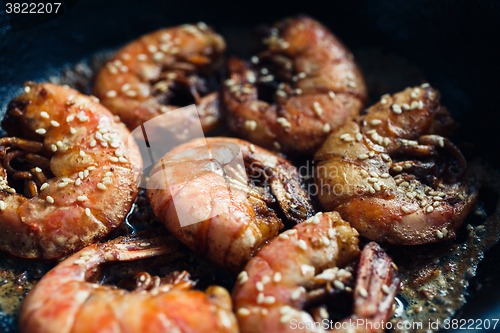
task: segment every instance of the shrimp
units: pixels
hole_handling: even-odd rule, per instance
[[[348,223],[342,220],[337,212],[318,214],[284,233],[264,247],[248,263],[239,276],[232,294],[241,333],[262,332],[323,332],[314,321],[313,317],[303,308],[318,302],[318,288],[323,299],[332,297],[339,292],[353,290],[348,285],[353,276],[347,269],[339,268],[359,258],[358,233]],[[333,327],[341,327],[345,329],[334,329],[333,332],[348,331],[349,327],[353,328],[353,323],[364,323],[350,332],[383,332],[383,329],[367,329],[378,326],[389,318],[400,281],[390,257],[373,241],[364,247],[359,263],[354,294],[354,314]],[[323,306],[320,311],[322,318],[328,321],[328,313]]]
[[[321,24],[308,17],[302,16],[278,22],[264,42],[266,49],[252,58],[252,65],[232,57],[228,62],[228,72],[230,76],[223,84],[223,100],[228,111],[228,121],[230,129],[239,136],[263,147],[293,154],[314,153],[331,131],[344,124],[347,119],[356,115],[366,102],[367,94],[363,77],[351,54],[341,42]]]
[[[142,167],[142,159],[137,146],[127,144],[129,132],[123,124],[117,121],[109,111],[92,99],[72,89],[47,83],[43,84],[26,83],[24,94],[11,101],[2,125],[10,137],[0,138],[0,249],[20,257],[53,259],[64,256],[102,238],[116,228],[126,217],[138,193],[137,180]]]
[[[175,148],[164,156],[153,168],[147,185],[149,202],[157,218],[180,240],[196,253],[202,254],[218,265],[237,273],[256,251],[268,241],[276,237],[284,225],[279,215],[283,215],[289,222],[298,223],[313,215],[313,208],[307,194],[302,186],[300,175],[294,166],[280,156],[242,140],[222,137],[193,140]],[[226,151],[236,148],[242,155],[245,167],[239,165],[241,169],[227,163],[221,166],[221,156]],[[186,219],[192,219],[190,225],[184,225]],[[165,181],[169,182],[168,189],[164,188]],[[207,149],[207,142],[211,150]]]
[[[165,279],[150,276],[146,271],[136,275],[137,282],[134,291],[93,283],[92,279],[100,270],[103,264],[119,261],[130,261],[165,254],[174,254],[178,247],[174,240],[162,237],[144,239],[134,235],[115,239],[107,243],[90,245],[62,262],[45,275],[28,295],[23,303],[19,319],[20,332],[43,333],[128,332],[238,332],[237,324],[232,311],[231,297],[223,287],[211,286],[204,292],[191,289],[193,283],[186,272],[172,275]]]
[[[392,96],[387,95],[361,115],[333,133],[315,155],[315,182],[318,188],[318,197],[324,210],[335,210],[365,237],[377,241],[403,245],[410,245],[437,242],[455,237],[456,231],[474,205],[478,195],[478,184],[473,178],[466,175],[466,161],[457,147],[446,138],[455,125],[447,109],[441,106],[439,92],[426,84],[419,87],[409,88]]]
[[[217,74],[226,48],[224,40],[204,23],[201,22],[195,25],[185,25],[164,29],[145,35],[125,46],[115,54],[99,72],[94,83],[93,92],[109,110],[115,114],[132,130],[154,117],[190,104],[196,104],[202,128],[206,134],[218,127],[221,122],[219,95],[217,91]],[[175,130],[176,127],[184,127],[186,121],[190,122],[195,119],[170,119],[173,123],[164,124],[162,128]]]

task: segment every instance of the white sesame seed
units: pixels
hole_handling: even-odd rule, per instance
[[[402,110],[400,106],[395,104],[393,104],[392,107],[393,112],[397,114],[401,114],[402,112]]]
[[[53,202],[54,204],[54,200],[51,196],[47,196],[46,199],[47,202],[52,204]]]
[[[375,152],[371,151],[370,151],[368,155],[370,158],[374,157],[375,156]]]
[[[0,211],[1,211],[5,210],[6,206],[6,203],[4,201],[0,200]]]
[[[418,103],[418,109],[423,109],[423,103],[424,102],[420,101]]]
[[[266,296],[263,302],[265,304],[274,304],[275,302],[275,297],[271,296]]]
[[[331,99],[334,99],[336,95],[333,91],[330,91],[328,94]]]
[[[374,183],[378,182],[378,178],[371,177],[367,179],[368,181],[369,182]]]
[[[44,111],[43,110],[40,114],[41,117],[47,119],[50,117],[48,113]]]
[[[368,293],[366,289],[364,287],[360,286],[358,288],[359,293],[361,297],[366,298],[368,297]]]
[[[357,157],[362,160],[369,158],[368,157],[368,155],[366,154],[361,154]]]
[[[437,237],[440,239],[441,239],[445,236],[443,234],[440,230],[436,230],[436,232],[435,232]]]
[[[75,185],[78,186],[81,184],[81,179],[79,178],[77,178],[75,182]]]
[[[345,288],[344,282],[343,284],[341,281],[337,280],[336,279],[333,283],[334,287],[340,290],[344,290]]]
[[[381,187],[379,183],[374,183],[373,186],[376,191],[380,191],[381,189]]]
[[[252,56],[251,58],[251,62],[254,64],[258,64],[259,62],[259,58],[256,56]]]
[[[384,173],[379,176],[382,178],[386,178],[390,177],[390,174],[388,173]]]
[[[110,157],[110,159],[111,161],[116,163],[117,162],[120,160],[118,158],[113,156],[114,157]]]
[[[41,135],[46,134],[46,130],[42,128],[38,128],[40,129],[35,130],[35,134],[36,133]]]
[[[83,195],[79,196],[77,198],[78,201],[83,202],[87,200],[88,200],[87,196]]]
[[[301,239],[302,240],[298,240],[297,244],[299,245],[297,246],[303,250],[306,250],[307,249],[307,245],[305,241]]]
[[[411,109],[410,108],[410,107],[407,103],[403,103],[405,104],[402,104],[403,108],[405,108],[407,110]]]
[[[80,150],[79,154],[82,158],[83,157],[86,155],[84,151]]]
[[[287,122],[289,121],[285,118],[283,117],[279,117],[275,120],[284,128],[290,128],[291,126],[290,122]]]
[[[276,150],[280,150],[281,148],[281,146],[279,142],[275,141],[274,140],[273,145]]]
[[[433,212],[434,208],[433,206],[429,206],[426,210],[427,213],[429,213]]]
[[[240,285],[245,283],[248,279],[248,275],[246,271],[242,271],[241,274],[240,272],[237,278],[240,284]]]
[[[127,163],[129,161],[127,159],[123,157],[119,157],[119,162],[123,163]]]
[[[264,301],[265,297],[263,293],[259,293],[257,297],[257,304],[262,304]]]
[[[399,172],[403,170],[404,169],[400,166],[397,166],[393,167],[393,170],[397,172]]]
[[[58,188],[63,188],[69,184],[66,182],[62,182],[58,184]]]
[[[323,132],[326,133],[330,132],[331,128],[329,123],[326,123],[323,127]]]
[[[51,125],[55,127],[59,127],[61,125],[56,121],[52,120],[51,123]]]
[[[42,190],[46,189],[49,185],[48,183],[45,183],[41,185],[40,190]]]
[[[257,126],[257,122],[253,120],[246,120],[244,124],[244,126],[247,130],[252,131],[254,131],[255,130]]]
[[[258,283],[257,281],[255,286],[258,291],[262,291],[264,290],[264,286],[262,282],[259,281]]]
[[[283,233],[279,235],[279,238],[283,240],[285,240],[289,239],[289,236],[287,234]]]
[[[89,208],[86,208],[85,211],[86,216],[89,216],[90,218],[91,212]]]
[[[26,86],[24,89],[25,93],[29,93],[31,89],[30,86]]]
[[[280,272],[276,272],[273,277],[273,281],[277,283],[281,281],[282,280],[282,276]]]
[[[84,170],[83,173],[84,178],[88,177],[89,173],[89,170]]]
[[[330,245],[330,241],[327,237],[323,236],[322,237],[322,241],[325,246],[329,246]]]
[[[427,88],[430,87],[429,83],[425,83],[421,84],[422,89],[423,88]]]
[[[246,308],[243,307],[238,309],[237,314],[240,316],[244,316],[242,317],[249,316],[251,314],[250,310],[249,310]]]
[[[401,206],[401,210],[405,213],[408,213],[409,211],[409,209],[407,207],[403,206]]]
[[[55,152],[59,149],[58,148],[56,145],[52,144],[51,146],[51,150],[54,152]]]
[[[390,292],[390,290],[388,286],[384,284],[383,286],[382,284],[382,290],[385,294],[389,294]]]
[[[112,98],[117,96],[117,92],[113,90],[111,90],[106,93],[106,97]]]
[[[320,117],[322,116],[323,112],[323,110],[318,102],[314,102],[313,105],[314,112]]]
[[[333,239],[335,235],[335,230],[333,228],[329,228],[328,231],[328,237],[331,239]]]
[[[371,121],[371,125],[375,125],[374,126],[378,125],[382,123],[382,120],[378,119],[375,119]]]
[[[303,289],[299,288],[295,290],[291,293],[291,296],[290,296],[292,300],[298,300],[300,297],[302,290]]]

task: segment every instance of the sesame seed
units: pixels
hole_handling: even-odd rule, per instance
[[[273,277],[273,281],[277,283],[281,281],[282,280],[282,276],[280,272],[276,272]]]
[[[383,120],[375,119],[371,121],[371,125],[378,125],[382,123],[382,121]]]
[[[419,104],[417,101],[413,101],[411,104],[410,108],[413,110],[413,109],[417,109]]]
[[[314,102],[313,105],[313,109],[317,116],[321,117],[323,113],[323,110],[318,102]]]
[[[299,79],[302,79],[306,77],[306,73],[304,72],[300,72],[302,73],[298,73],[297,76]]]
[[[248,309],[243,307],[238,309],[237,314],[240,316],[249,316],[251,313],[249,309],[248,311]]]
[[[87,196],[81,195],[82,196],[78,196],[77,199],[78,201],[83,202],[87,200],[88,200]]]
[[[353,81],[347,81],[347,85],[352,88],[356,88],[357,86],[357,84]]]
[[[290,122],[288,122],[288,120],[286,118],[282,117],[278,117],[276,121],[284,128],[290,128],[291,126]]]
[[[54,204],[54,200],[51,196],[47,196],[46,199],[47,202],[52,204],[53,202]]]
[[[333,283],[334,287],[340,290],[344,290],[345,288],[344,282],[343,284],[341,281],[337,280],[336,279]]]
[[[382,284],[382,290],[385,294],[389,294],[390,292],[390,290],[388,286],[384,284],[383,286]]]
[[[119,157],[119,162],[123,163],[127,163],[129,161],[127,159],[123,157]]]
[[[58,188],[63,188],[69,184],[66,182],[62,182],[58,184]]]
[[[253,120],[246,120],[244,124],[244,126],[247,130],[252,131],[254,131],[255,130],[257,126],[257,122]]]
[[[426,210],[427,213],[429,213],[433,212],[434,208],[433,206],[429,206]]]
[[[89,173],[89,170],[84,170],[83,173],[84,178],[88,177]]]
[[[107,188],[104,184],[100,183],[98,183],[97,186],[98,189],[102,190],[106,190]]]
[[[274,304],[275,302],[275,297],[271,296],[266,296],[264,299],[263,303],[266,304]]]
[[[393,167],[393,170],[397,172],[399,172],[403,170],[404,169],[400,166],[397,166]]]
[[[41,117],[47,119],[50,117],[48,113],[44,111],[43,110],[40,114]]]
[[[111,157],[110,158],[111,161],[116,163],[117,162],[120,160],[116,157],[113,156]]]
[[[331,128],[329,123],[326,123],[323,127],[323,132],[326,133],[330,132]]]
[[[49,185],[48,183],[45,183],[41,185],[40,190],[42,190],[46,189]]]
[[[409,213],[409,209],[407,207],[403,206],[401,206],[401,210],[405,213]]]
[[[86,208],[85,211],[86,216],[90,217],[91,213],[90,209],[88,208]]]
[[[276,150],[280,150],[281,148],[281,146],[279,142],[275,141],[274,140],[273,145]]]
[[[55,127],[59,127],[61,125],[56,121],[52,120],[51,123],[51,125]]]
[[[261,280],[264,285],[271,281],[271,278],[268,276],[266,275],[262,277],[262,280]]]
[[[106,93],[106,97],[112,98],[117,96],[117,92],[113,90],[111,90]]]
[[[410,106],[406,103],[405,103],[401,106],[404,106],[402,107],[408,110],[410,109]]]
[[[29,93],[31,89],[29,86],[26,86],[24,89],[25,93]]]
[[[297,243],[299,248],[303,249],[301,250],[305,250],[307,249],[307,245],[305,241],[303,240],[299,240]]]
[[[83,157],[86,155],[84,151],[80,150],[79,154],[82,158]]]
[[[289,239],[289,236],[286,234],[283,233],[279,235],[279,238],[283,240],[285,240]]]
[[[323,236],[322,237],[322,241],[325,246],[329,246],[330,245],[330,241],[327,237]]]
[[[6,203],[4,201],[0,200],[0,211],[3,211],[6,207]]]
[[[370,151],[368,155],[370,158],[374,157],[375,156],[375,152],[371,151]]]
[[[147,59],[147,55],[145,54],[141,54],[137,55],[137,60],[142,61],[148,60]]]
[[[258,291],[262,291],[264,290],[264,286],[262,282],[259,281],[258,283],[257,281],[255,286]]]
[[[437,237],[440,239],[441,239],[445,236],[443,234],[440,230],[436,230],[436,232],[435,232]]]
[[[382,178],[386,178],[390,177],[390,174],[388,173],[384,173],[379,176]]]
[[[376,191],[380,191],[381,189],[381,187],[379,183],[374,183],[373,186]]]
[[[36,133],[41,135],[46,134],[46,130],[42,128],[38,128],[40,129],[35,130],[35,134]]]
[[[302,290],[303,289],[299,288],[295,290],[291,293],[291,299],[294,300],[298,300],[300,297]]]
[[[52,144],[51,146],[51,150],[54,152],[56,152],[58,149],[56,145]]]
[[[251,58],[251,62],[254,64],[258,64],[259,62],[259,58],[256,56],[252,56]]]
[[[257,297],[257,304],[262,304],[264,301],[265,297],[263,293],[259,293]]]
[[[333,228],[329,228],[328,231],[328,237],[331,239],[333,239],[335,235],[335,230]]]
[[[401,114],[402,112],[402,110],[400,106],[395,104],[393,104],[392,107],[393,112],[397,114]]]
[[[366,298],[368,297],[368,293],[366,289],[364,287],[360,286],[358,288],[359,293],[361,297]]]
[[[361,154],[357,157],[362,160],[369,158],[368,157],[368,155],[366,154]]]
[[[252,144],[250,144],[249,149],[252,153],[255,153],[255,146]]]
[[[90,147],[95,147],[97,142],[95,141],[97,140],[92,140],[90,143]]]
[[[316,216],[313,216],[312,221],[312,223],[317,225],[318,223],[319,225],[320,221],[318,215],[314,215]]]
[[[334,99],[336,95],[335,94],[333,91],[330,91],[328,94],[331,99]]]
[[[246,271],[242,271],[241,274],[240,272],[237,278],[240,284],[240,285],[245,283],[248,279],[248,275]]]
[[[427,88],[430,87],[429,83],[425,83],[421,84],[422,89],[423,88]]]
[[[378,178],[370,177],[369,179],[368,177],[368,182],[374,183],[378,182]]]
[[[418,103],[418,109],[423,109],[423,103],[424,102],[420,101]]]

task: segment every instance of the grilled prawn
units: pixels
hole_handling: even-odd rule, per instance
[[[19,324],[21,332],[67,333],[132,332],[140,333],[153,332],[239,332],[233,312],[230,295],[223,287],[211,286],[204,292],[191,289],[193,283],[185,272],[178,274],[172,274],[166,278],[153,277],[144,271],[135,275],[136,284],[135,289],[130,291],[112,286],[96,284],[91,281],[105,264],[120,261],[129,261],[161,255],[174,254],[179,246],[173,240],[165,237],[146,239],[134,236],[127,236],[107,243],[90,245],[62,262],[43,277],[25,299],[20,313]]]
[[[215,88],[217,84],[217,73],[226,47],[223,38],[203,23],[192,25],[185,25],[164,29],[145,35],[125,46],[115,54],[99,72],[94,83],[93,92],[109,110],[115,114],[132,130],[154,117],[190,104],[196,104],[202,128],[206,133],[216,128],[221,123],[221,114],[219,104],[219,95]],[[186,122],[194,121],[188,117],[176,119],[169,119],[175,123],[164,124],[164,128],[174,131],[179,127],[184,128]]]
[[[333,297],[340,292],[352,291],[351,282],[353,275],[348,269],[341,268],[359,258],[358,233],[349,224],[341,219],[337,212],[320,213],[282,234],[261,249],[240,274],[232,295],[241,332],[292,332],[296,331],[303,332],[325,332],[313,323],[328,318],[328,313],[323,306],[315,307],[320,303]],[[350,327],[349,321],[357,323],[360,319],[369,327],[380,327],[372,330],[359,329],[355,332],[384,332],[381,323],[388,320],[399,285],[399,280],[392,261],[378,245],[372,242],[364,247],[359,263],[354,291],[354,314],[343,321]],[[304,308],[314,306],[314,319]],[[336,332],[343,330],[332,330]]]
[[[308,17],[291,18],[277,23],[268,37],[264,39],[265,50],[252,57],[252,65],[232,57],[228,63],[228,77],[223,86],[223,99],[228,112],[229,125],[232,131],[243,138],[263,147],[277,150],[284,153],[313,153],[328,136],[331,131],[344,124],[347,119],[356,115],[366,102],[367,94],[363,77],[351,54],[339,40],[321,24]]]
[[[455,237],[456,231],[474,205],[478,194],[478,184],[466,174],[466,161],[457,147],[446,137],[454,125],[447,109],[441,106],[438,91],[425,84],[420,87],[409,88],[392,96],[384,96],[364,114],[347,123],[330,136],[315,156],[316,167],[315,182],[318,187],[318,197],[324,209],[336,211],[365,237],[374,240],[403,245],[430,243]]]
[[[9,137],[0,138],[0,249],[17,256],[31,258],[56,258],[66,255],[102,238],[114,229],[123,221],[138,193],[137,180],[142,167],[142,161],[138,148],[127,143],[129,132],[123,124],[117,121],[111,113],[100,104],[72,89],[51,84],[40,84],[28,83],[25,87],[25,93],[11,101],[2,124]]]
[[[283,228],[283,223],[279,215],[283,214],[287,221],[298,223],[312,216],[313,210],[308,195],[302,187],[299,173],[287,160],[273,153],[242,140],[227,138],[208,138],[195,140],[177,147],[165,155],[155,166],[151,172],[148,184],[148,198],[155,214],[175,236],[195,252],[203,254],[218,265],[237,272],[261,246],[278,235],[279,230]],[[234,149],[233,157],[241,153],[244,166],[240,164],[234,165],[223,157],[224,153]],[[192,222],[185,226],[187,220]]]

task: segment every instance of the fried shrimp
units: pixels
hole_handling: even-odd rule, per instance
[[[51,84],[28,83],[25,87],[25,93],[11,101],[2,124],[9,137],[0,138],[0,249],[17,256],[31,258],[39,257],[48,259],[64,256],[100,239],[116,228],[125,218],[138,192],[137,180],[142,167],[142,161],[138,148],[127,144],[129,132],[123,124],[117,121],[109,111],[89,97],[81,94],[75,90]]]
[[[252,65],[232,57],[228,63],[228,77],[223,86],[223,99],[228,112],[228,119],[231,130],[239,136],[263,147],[293,154],[314,153],[333,130],[344,124],[347,119],[356,115],[366,102],[367,94],[363,77],[351,54],[339,40],[321,24],[310,18],[302,16],[297,18],[291,18],[277,23],[267,38],[263,39],[265,50],[252,57]]]
[[[136,288],[130,291],[112,286],[93,283],[91,279],[98,274],[104,264],[120,261],[130,261],[165,254],[174,254],[178,247],[173,240],[165,237],[143,239],[135,236],[129,236],[116,239],[108,243],[90,245],[62,262],[43,277],[25,299],[19,317],[20,332],[71,333],[127,332],[131,333],[162,332],[228,332],[239,332],[233,312],[230,295],[223,287],[211,286],[204,292],[190,289],[193,284],[186,272],[171,275],[166,278],[153,277],[145,272],[136,274]]]
[[[365,237],[373,240],[402,245],[431,243],[455,237],[456,231],[474,205],[478,195],[478,183],[466,175],[466,161],[458,148],[445,137],[454,125],[447,109],[441,106],[439,92],[425,84],[420,87],[409,88],[392,96],[385,96],[362,115],[347,123],[330,136],[315,156],[316,169],[315,180],[319,192],[318,197],[324,209],[336,211]]]
[[[315,319],[304,309],[335,296],[339,292],[352,292],[352,288],[348,286],[353,277],[349,271],[341,268],[359,258],[358,233],[349,224],[341,219],[337,212],[320,213],[282,234],[261,249],[240,274],[232,295],[241,332],[325,332],[314,323]],[[350,327],[349,322],[355,322],[359,320],[381,328],[380,322],[388,320],[399,285],[399,280],[391,258],[373,241],[364,247],[359,262],[356,281],[353,293],[354,301],[353,315],[333,327]],[[328,319],[328,313],[324,307],[318,307],[321,319]],[[359,329],[354,332],[383,332],[383,329]],[[334,332],[348,332],[348,329],[333,329]]]
[[[125,46],[115,54],[99,72],[94,83],[93,92],[109,110],[119,116],[131,131],[154,117],[190,104],[196,104],[202,128],[206,134],[216,128],[221,122],[219,95],[217,91],[218,81],[218,72],[226,47],[223,38],[202,22],[195,25],[185,25],[164,29],[145,35]],[[179,118],[172,123],[165,124],[164,128],[174,129],[194,119]]]
[[[153,168],[148,185],[148,197],[153,210],[158,219],[163,222],[172,233],[192,250],[205,256],[215,263],[232,271],[238,272],[255,252],[268,241],[274,238],[283,227],[281,216],[293,223],[298,223],[313,215],[313,209],[308,196],[302,186],[301,179],[297,169],[280,156],[242,140],[229,138],[207,138],[194,140],[178,147],[165,155]],[[224,153],[232,150],[235,157],[240,151],[245,165],[232,165],[225,161]]]

